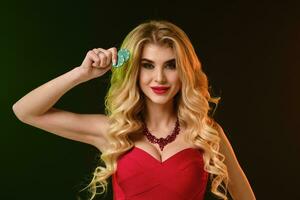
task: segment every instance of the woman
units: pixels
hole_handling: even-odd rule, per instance
[[[210,109],[209,102],[217,103],[218,99],[213,98],[209,95],[207,78],[202,70],[200,62],[188,37],[178,26],[166,21],[156,21],[152,20],[139,25],[127,35],[121,46],[126,55],[118,54],[116,47],[108,49],[96,48],[88,52],[81,65],[33,90],[14,104],[13,109],[17,117],[23,122],[63,137],[93,145],[101,151],[101,161],[106,165],[96,167],[92,181],[88,186],[92,194],[91,200],[95,196],[99,187],[103,189],[101,195],[107,188],[107,179],[112,175],[114,196],[114,200],[128,199],[132,200],[145,199],[203,199],[208,177],[212,184],[208,186],[213,194],[222,199],[227,199],[227,189],[234,200],[251,200],[255,198],[249,183],[238,162],[230,144],[220,125],[209,116]],[[100,76],[112,69],[111,85],[105,99],[106,114],[77,114],[52,107],[67,91],[79,84]]]

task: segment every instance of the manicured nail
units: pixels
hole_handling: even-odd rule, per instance
[[[120,49],[118,52],[118,56],[116,60],[114,60],[113,65],[115,67],[120,67],[129,60],[130,54],[129,50],[125,49]]]

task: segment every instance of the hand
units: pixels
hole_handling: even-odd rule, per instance
[[[116,63],[117,59],[117,49],[114,47],[111,48],[106,50],[101,48],[95,48],[92,50],[88,51],[80,67],[82,70],[82,79],[85,81],[102,76],[104,74],[109,70],[110,70],[112,66],[112,62]]]

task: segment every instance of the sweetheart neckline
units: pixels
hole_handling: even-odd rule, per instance
[[[140,150],[140,152],[142,152],[148,156],[149,157],[156,161],[158,163],[162,165],[164,164],[173,158],[182,153],[189,150],[193,150],[194,152],[194,150],[198,151],[200,149],[190,147],[186,148],[183,149],[177,152],[169,157],[163,161],[161,161],[157,159],[146,151],[141,148],[140,148],[136,146],[134,146],[134,148]]]

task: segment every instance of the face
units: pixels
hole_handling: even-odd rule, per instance
[[[143,51],[141,57],[140,64],[139,85],[146,98],[146,101],[151,101],[157,104],[164,104],[168,103],[172,101],[174,96],[177,94],[181,87],[181,82],[179,78],[176,64],[175,55],[173,49],[167,46],[163,46],[149,43],[144,46]],[[159,87],[156,90],[155,87]]]

